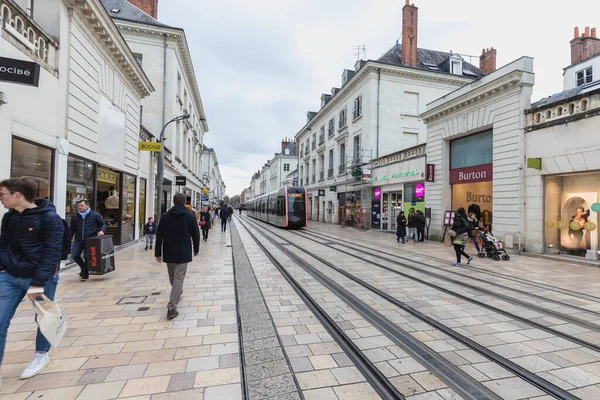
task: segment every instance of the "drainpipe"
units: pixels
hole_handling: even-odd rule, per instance
[[[379,68],[378,71],[378,76],[377,97],[377,116],[376,137],[376,159],[380,158],[379,157],[379,150],[380,118],[380,92],[381,72],[381,68]]]
[[[166,65],[167,55],[167,35],[163,33],[163,96],[162,119],[162,126],[164,126],[166,121],[166,77],[167,69]]]

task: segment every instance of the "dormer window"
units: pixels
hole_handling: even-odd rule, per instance
[[[577,86],[581,86],[587,83],[589,83],[593,81],[592,67],[591,66],[587,68],[576,72],[576,84]]]
[[[458,59],[451,59],[450,64],[451,70],[451,74],[457,75],[461,75],[463,74],[462,67],[462,60]]]

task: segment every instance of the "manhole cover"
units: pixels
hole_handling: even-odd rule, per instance
[[[116,304],[141,304],[145,301],[148,296],[130,296],[126,297],[124,297]]]

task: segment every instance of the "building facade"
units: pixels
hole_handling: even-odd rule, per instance
[[[28,83],[14,87],[12,82],[0,82],[6,104],[0,105],[0,120],[10,134],[2,136],[2,168],[5,176],[33,176],[40,184],[40,196],[52,199],[58,212],[68,220],[76,213],[75,203],[80,199],[88,199],[93,209],[101,213],[107,222],[107,232],[117,245],[139,238],[144,200],[140,197],[145,194],[143,178],[139,172],[141,159],[138,144],[140,132],[140,107],[142,99],[150,94],[154,88],[99,0],[73,1],[51,0],[40,2],[2,0],[0,6],[3,26],[0,53],[5,57],[27,62],[36,77],[34,84]]]
[[[481,223],[498,238],[505,242],[507,248],[522,249],[525,242],[525,223],[524,188],[526,184],[525,169],[525,110],[530,109],[532,88],[534,83],[533,60],[527,57],[523,57],[476,81],[430,103],[421,117],[427,125],[427,139],[426,148],[428,169],[433,168],[432,179],[425,183],[427,206],[431,208],[431,229],[433,233],[442,234],[451,221],[447,213],[460,207],[467,209],[472,204],[477,204],[482,212]]]
[[[185,193],[188,202],[195,207],[200,207],[202,190],[204,186],[201,178],[203,174],[201,159],[203,148],[204,135],[208,130],[206,117],[191,58],[185,33],[183,29],[162,24],[136,6],[155,14],[158,8],[157,1],[137,0],[130,2],[126,0],[102,0],[103,5],[114,21],[120,32],[133,52],[137,61],[157,90],[142,102],[142,124],[151,135],[158,139],[164,126],[175,117],[188,114],[190,118],[169,124],[164,131],[165,168],[160,197],[160,212],[164,213],[171,206],[173,194],[180,192]],[[141,171],[146,181],[149,195],[146,204],[148,215],[155,215],[155,173],[156,163],[150,153],[144,155],[144,162]],[[176,185],[177,177],[185,177],[185,185]]]
[[[201,158],[203,174],[202,179],[204,186],[208,189],[208,193],[202,197],[202,201],[203,205],[217,206],[224,199],[226,186],[225,185],[222,178],[216,153],[214,149],[204,146],[204,150]]]
[[[532,104],[531,109],[527,111],[526,144],[527,161],[525,195],[526,251],[537,253],[552,253],[597,260],[599,256],[598,214],[600,210],[600,142],[598,135],[600,120],[600,40],[596,38],[596,29],[586,28],[582,37],[575,27],[575,36],[571,43],[572,64],[564,69],[564,90]]]
[[[380,165],[384,157],[422,145],[427,139],[425,125],[419,117],[429,102],[461,87],[484,75],[485,71],[468,63],[460,55],[417,48],[418,24],[417,6],[407,4],[403,9],[402,43],[397,43],[377,60],[357,61],[354,70],[344,70],[340,88],[334,87],[330,93],[321,95],[321,106],[319,112],[308,112],[306,125],[295,135],[300,148],[299,182],[308,189],[311,220],[324,222],[349,224],[363,228],[393,229],[392,214],[401,204],[414,202],[414,189],[397,186],[393,187],[394,180],[379,180],[388,173]],[[490,49],[481,56],[481,68],[495,69],[495,49]],[[385,183],[389,195],[377,197]],[[423,197],[419,197],[417,203],[423,208]],[[418,174],[425,173],[422,165]],[[416,169],[407,165],[407,171]],[[407,188],[412,193],[404,193]]]

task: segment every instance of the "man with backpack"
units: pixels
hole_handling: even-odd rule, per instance
[[[82,199],[77,202],[78,213],[71,218],[70,231],[71,237],[75,237],[73,242],[71,254],[73,259],[81,269],[80,276],[82,282],[89,280],[89,273],[88,268],[81,255],[85,248],[85,239],[90,237],[103,236],[106,229],[106,224],[101,215],[90,208],[88,199]]]
[[[43,294],[53,301],[56,290],[61,259],[65,259],[65,221],[56,213],[54,205],[46,199],[34,199],[39,189],[36,181],[30,178],[14,178],[0,182],[0,201],[8,211],[2,218],[0,234],[0,366],[4,353],[8,328],[17,308],[25,295],[32,302]],[[48,352],[51,346],[38,328],[36,338],[35,355],[21,375],[21,379],[27,379],[41,372],[49,362]]]

